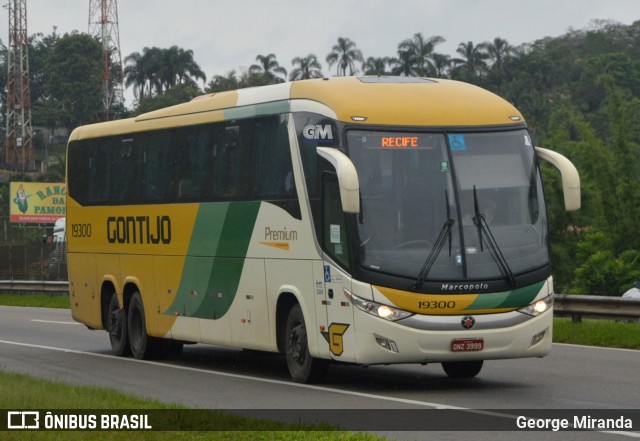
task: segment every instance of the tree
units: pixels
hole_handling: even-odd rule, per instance
[[[327,55],[326,60],[330,69],[335,63],[337,66],[337,72],[338,76],[347,76],[347,69],[349,69],[349,75],[354,75],[357,71],[355,64],[356,61],[363,62],[363,57],[361,51],[356,47],[356,43],[347,38],[339,37],[336,45],[334,45],[331,52]]]
[[[373,57],[369,57],[364,63],[362,67],[365,75],[388,75],[387,66],[389,66],[391,60],[387,57],[381,57],[377,58]]]
[[[286,69],[280,66],[276,59],[275,54],[271,53],[265,56],[263,55],[258,55],[255,60],[259,63],[250,66],[248,71],[249,75],[254,75],[261,76],[263,79],[265,84],[276,84],[285,82],[287,73]],[[280,77],[281,74],[284,78]]]
[[[434,53],[432,56],[433,60],[434,76],[438,78],[446,78],[448,77],[451,64],[451,60],[450,56],[443,54]]]
[[[152,49],[145,47],[142,54],[135,52],[129,55],[125,59],[124,77],[126,87],[133,87],[134,95],[140,103],[146,98],[150,98],[152,96],[155,78],[158,67],[154,61],[154,58],[159,58],[151,52],[157,52]]]
[[[456,51],[461,57],[452,59],[452,61],[456,66],[453,72],[454,76],[460,79],[471,82],[480,78],[487,69],[487,64],[488,54],[486,53],[484,44],[475,45],[471,40],[465,43],[460,43]]]
[[[235,90],[241,87],[238,79],[235,70],[233,70],[228,72],[226,76],[220,75],[215,75],[211,81],[208,84],[204,92],[213,93],[225,91]]]
[[[394,67],[392,67],[392,72],[394,75],[411,76],[415,76],[414,65],[415,65],[413,52],[406,50],[404,51],[398,51],[398,58],[394,58],[390,60],[390,65]]]
[[[101,80],[102,58],[102,47],[95,39],[86,34],[66,34],[55,42],[46,59],[45,65],[47,73],[47,89],[52,97],[64,111],[61,123],[70,129],[80,125],[95,122],[97,113],[101,107],[102,101],[102,84]]]
[[[411,71],[413,75],[421,77],[434,76],[436,72],[435,66],[433,60],[433,53],[436,45],[445,41],[444,37],[438,36],[434,36],[426,38],[420,33],[416,33],[412,38],[402,41],[398,46],[398,53],[401,58],[404,53],[406,58],[412,60],[413,64]]]
[[[497,37],[491,42],[486,42],[482,43],[482,47],[486,50],[487,59],[491,60],[491,71],[497,75],[501,74],[504,68],[505,60],[512,55],[513,49],[506,40],[498,37]]]
[[[185,50],[176,46],[167,49],[144,47],[142,54],[135,52],[126,57],[124,71],[126,87],[133,87],[135,95],[139,103],[155,95],[161,95],[180,84],[185,84],[197,88],[197,80],[206,81],[206,76],[194,59],[192,50]]]
[[[197,80],[206,81],[206,76],[199,66],[194,60],[192,50],[185,50],[176,46],[173,46],[168,49],[162,50],[161,54],[162,60],[161,67],[158,73],[164,92],[169,90],[179,84],[187,84],[197,87]]]
[[[289,78],[291,81],[298,80],[316,78],[322,78],[323,76],[321,71],[322,67],[314,54],[310,54],[305,57],[296,57],[292,59],[292,64],[294,68],[291,72]]]
[[[187,102],[198,96],[201,92],[199,88],[191,84],[178,84],[163,94],[154,96],[145,100],[139,104],[136,110],[136,114],[140,114]]]
[[[47,83],[48,73],[46,67],[47,58],[53,47],[60,37],[55,26],[50,34],[46,36],[40,33],[32,35],[28,39],[29,62],[30,80],[30,93],[32,108],[36,109],[40,103],[47,102],[50,97]]]

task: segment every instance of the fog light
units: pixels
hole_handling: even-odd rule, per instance
[[[546,329],[541,332],[537,334],[532,337],[530,347],[532,347],[539,343],[541,341],[542,341],[545,335],[547,330]]]
[[[380,337],[376,336],[376,342],[382,347],[387,350],[397,353],[399,353],[398,347],[397,347],[396,343],[392,340],[387,339],[383,337]]]

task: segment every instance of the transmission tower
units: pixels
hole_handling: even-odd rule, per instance
[[[103,50],[103,66],[102,70],[103,90],[103,105],[101,119],[106,121],[110,119],[110,112],[115,104],[123,104],[123,71],[120,48],[117,6],[117,0],[90,0],[89,11],[89,34],[95,37],[101,42]]]
[[[17,169],[28,170],[36,169],[33,157],[32,138],[31,111],[30,84],[28,54],[27,27],[27,11],[26,0],[9,0],[8,4],[9,20],[9,42],[7,58],[7,123],[5,153],[5,159],[7,166]]]

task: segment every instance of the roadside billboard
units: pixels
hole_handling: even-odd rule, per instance
[[[58,219],[66,216],[66,205],[65,201],[66,189],[65,183],[10,182],[10,222],[23,223],[53,223]]]

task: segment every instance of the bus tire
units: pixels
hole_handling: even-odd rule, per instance
[[[291,376],[294,381],[300,383],[308,383],[319,382],[326,376],[329,366],[327,360],[317,359],[313,358],[309,352],[306,326],[301,308],[299,304],[295,304],[290,310],[287,318],[285,338],[285,351],[288,368]]]
[[[120,307],[117,295],[114,291],[110,298],[107,313],[107,329],[113,354],[117,356],[125,356],[130,354],[129,338],[128,336],[127,315],[124,309]]]
[[[444,372],[451,378],[472,378],[479,374],[482,368],[483,364],[483,360],[475,361],[453,362],[441,362]]]
[[[127,319],[129,338],[129,343],[133,357],[140,360],[156,358],[159,347],[159,339],[148,336],[146,329],[146,317],[142,300],[140,293],[137,291],[133,293],[130,301],[127,315]]]

